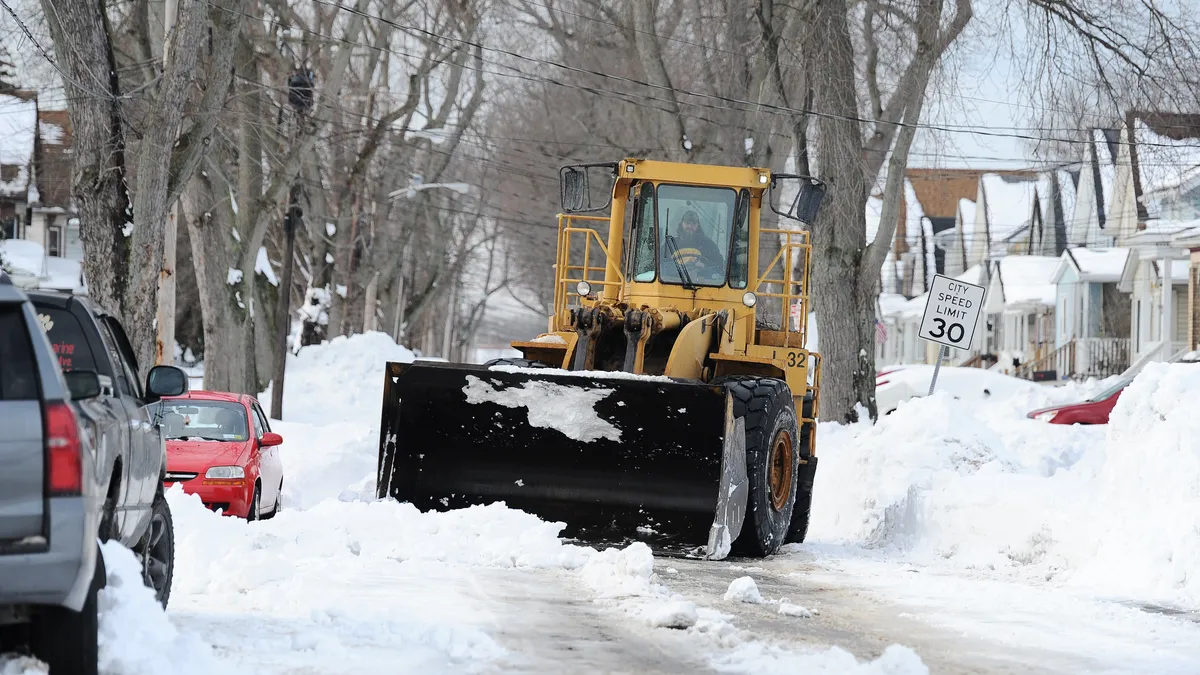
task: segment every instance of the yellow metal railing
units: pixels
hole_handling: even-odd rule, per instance
[[[809,292],[808,283],[811,260],[811,245],[809,232],[763,228],[759,231],[761,236],[779,235],[782,240],[780,249],[759,278],[754,291],[759,298],[777,299],[780,304],[785,347],[804,347],[808,326]],[[798,329],[792,330],[792,313],[794,309],[799,312]],[[770,292],[763,289],[769,284],[776,285],[782,292]],[[779,278],[771,277],[777,266],[779,270]],[[802,270],[797,277],[797,263],[802,263]]]
[[[577,225],[577,221],[603,222],[607,226],[610,219],[606,216],[593,216],[560,214],[558,222],[559,231],[557,256],[555,266],[554,313],[558,328],[569,323],[568,311],[581,305],[576,287],[580,281],[587,281],[594,290],[602,290],[608,286],[623,287],[624,279],[619,269],[619,263],[613,260],[598,230],[584,225]],[[573,264],[573,245],[582,237],[582,264]],[[616,281],[606,281],[607,271],[613,271]],[[603,255],[603,260],[593,260],[593,253],[597,259]]]

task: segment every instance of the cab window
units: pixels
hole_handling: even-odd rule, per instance
[[[748,284],[749,252],[750,247],[749,236],[750,193],[744,189],[739,196],[734,224],[729,279],[730,287],[737,289],[745,289]]]
[[[657,191],[657,202],[659,237],[659,273],[663,282],[691,286],[725,286],[737,193],[734,189],[660,184]]]
[[[636,245],[634,255],[633,280],[637,282],[651,282],[655,280],[655,229],[654,225],[655,205],[655,193],[653,184],[645,183],[642,187],[635,216],[636,238]]]

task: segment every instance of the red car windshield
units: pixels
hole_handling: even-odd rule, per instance
[[[167,400],[159,403],[159,411],[164,438],[169,439],[235,442],[248,440],[248,422],[244,406],[239,403],[218,401],[194,400]]]

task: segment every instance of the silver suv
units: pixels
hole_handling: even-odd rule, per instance
[[[50,665],[53,673],[97,673],[97,594],[107,579],[97,540],[117,539],[140,556],[149,582],[156,562],[155,545],[165,534],[173,540],[169,511],[162,496],[160,472],[164,466],[161,443],[134,442],[135,430],[120,398],[114,395],[112,379],[101,374],[98,358],[92,369],[60,368],[62,345],[52,346],[46,324],[29,296],[16,289],[0,271],[0,652],[27,649]],[[148,399],[186,392],[186,376],[176,368],[158,367],[151,372]],[[120,466],[146,467],[132,476]],[[125,489],[111,489],[122,478]],[[168,579],[173,560],[165,561]]]

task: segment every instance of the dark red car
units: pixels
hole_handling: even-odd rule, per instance
[[[198,495],[206,506],[228,515],[251,520],[274,517],[280,507],[284,470],[278,453],[283,437],[271,431],[267,418],[254,398],[247,395],[207,391],[195,391],[179,397],[163,398],[158,408],[167,448],[167,472],[165,486],[181,483],[186,493]]]
[[[1131,383],[1132,379],[1123,379],[1098,394],[1082,402],[1040,409],[1028,413],[1029,418],[1042,420],[1054,424],[1083,424],[1087,425],[1096,424],[1108,424],[1109,416],[1124,389]]]

